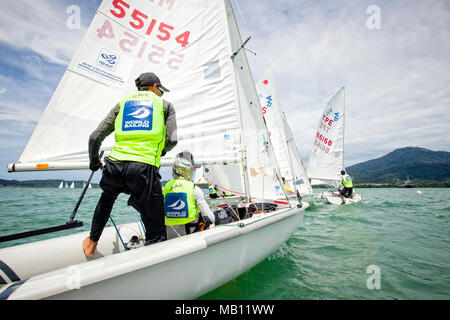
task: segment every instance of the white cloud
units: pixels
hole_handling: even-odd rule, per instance
[[[7,5],[3,5],[0,11],[0,41],[18,49],[26,49],[39,54],[50,62],[63,65],[67,64],[72,56],[83,35],[86,31],[84,27],[79,30],[68,32],[66,21],[68,17],[66,11],[67,3],[60,1],[37,1],[18,0],[14,1],[9,1]]]

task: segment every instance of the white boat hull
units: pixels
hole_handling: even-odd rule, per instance
[[[303,210],[309,206],[305,202],[302,208],[289,208],[267,213],[255,215],[251,218],[226,225],[221,225],[209,230],[124,252],[102,256],[101,252],[111,251],[113,246],[119,250],[117,239],[111,242],[114,237],[111,229],[105,230],[99,245],[99,253],[89,262],[82,252],[81,240],[86,236],[86,232],[71,236],[66,239],[60,238],[56,241],[60,250],[66,247],[64,241],[73,245],[75,240],[79,241],[76,247],[66,249],[74,252],[75,259],[79,258],[81,251],[82,260],[77,264],[70,263],[55,270],[32,276],[23,283],[19,281],[5,286],[0,291],[0,297],[6,299],[194,299],[224,284],[248,270],[268,256],[289,238],[299,225],[303,216]],[[25,269],[34,269],[35,262],[25,265],[19,266],[20,260],[12,252],[13,247],[7,252],[0,251],[0,259],[19,274]],[[16,254],[23,254],[32,247],[17,248]],[[122,233],[134,227],[126,225],[121,227],[121,234],[126,239]],[[53,256],[53,260],[59,260],[60,256]],[[61,263],[66,262],[63,256]],[[49,243],[47,240],[40,243]],[[102,241],[104,245],[100,248]]]
[[[356,193],[355,194],[354,193],[352,198],[349,198],[341,197],[338,193],[329,191],[326,191],[319,194],[318,198],[324,200],[329,203],[331,204],[338,205],[351,204],[360,202],[362,200],[362,196]]]

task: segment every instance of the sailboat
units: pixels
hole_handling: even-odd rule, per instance
[[[63,188],[67,188],[66,189],[70,187],[68,186],[67,182],[65,182],[65,187]]]
[[[295,193],[298,191],[302,197],[309,196],[308,200],[313,198],[312,194],[313,190],[307,175],[291,130],[286,118],[286,116],[282,109],[276,88],[273,74],[269,63],[267,64],[263,73],[257,83],[257,88],[263,115],[268,129],[270,138],[278,164],[280,168],[281,174],[285,179],[287,188]]]
[[[91,183],[89,183],[88,188],[89,189],[93,188],[92,187]]]
[[[408,176],[406,181],[402,184],[397,184],[396,187],[399,188],[414,188],[415,186],[410,179],[409,176]]]
[[[62,185],[65,183],[61,182],[58,187],[60,189],[61,189],[65,186]]]
[[[343,86],[328,102],[320,116],[319,124],[314,139],[314,146],[310,156],[307,173],[311,180],[311,185],[326,185],[333,188],[337,188],[341,182],[341,177],[340,173],[344,168],[344,137],[345,115],[345,89]],[[319,198],[324,199],[330,203],[335,204],[346,204],[358,202],[362,199],[361,195],[354,192],[351,198],[345,198],[340,196],[338,192],[328,190],[320,194]]]
[[[61,237],[0,249],[0,259],[7,268],[4,286],[0,287],[0,298],[9,299],[194,299],[230,281],[260,262],[286,242],[301,222],[308,203],[279,198],[285,193],[281,185],[281,176],[262,115],[258,97],[245,52],[233,11],[229,0],[194,0],[173,2],[128,0],[124,1],[104,0],[18,162],[7,166],[9,171],[35,171],[89,169],[87,142],[90,134],[109,111],[126,92],[134,90],[134,79],[145,70],[155,72],[171,90],[167,97],[177,110],[179,144],[161,159],[161,165],[171,166],[178,152],[188,150],[194,155],[195,161],[215,176],[232,172],[230,179],[221,179],[222,187],[232,190],[243,197],[244,201],[233,207],[245,210],[245,219],[155,244],[128,250],[127,244],[134,236],[143,244],[144,232],[139,221],[105,228],[94,256],[87,259],[81,247],[81,242],[90,232],[83,232]],[[112,134],[101,146],[106,156],[115,142]],[[52,123],[50,131],[47,121]]]
[[[69,188],[72,189],[75,187],[74,183],[73,181]]]

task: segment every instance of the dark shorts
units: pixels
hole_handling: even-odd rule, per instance
[[[141,215],[142,220],[146,230],[146,240],[150,240],[165,237],[163,196],[160,181],[161,177],[157,167],[143,163],[131,161],[113,161],[106,159],[100,183],[103,192],[100,198],[94,214],[91,232],[91,239],[97,242],[109,218],[114,203],[120,193],[129,194],[128,205],[133,206]]]

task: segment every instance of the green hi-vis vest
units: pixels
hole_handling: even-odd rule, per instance
[[[164,113],[163,100],[151,91],[136,91],[127,95],[120,103],[120,110],[115,121],[115,138],[116,142],[111,152],[110,156],[112,160],[129,161],[133,161],[150,164],[159,168],[161,154],[165,146],[166,130]]]
[[[211,184],[209,187],[209,193],[212,194],[216,194],[217,192],[217,191]]]
[[[195,221],[198,216],[198,207],[194,195],[194,190],[195,186],[193,182],[185,180],[180,178],[181,179],[174,179],[166,184],[163,189],[165,214],[165,225],[183,225]]]
[[[342,182],[344,186],[344,187],[348,188],[352,188],[353,186],[352,180],[350,176],[346,174],[342,176]]]

